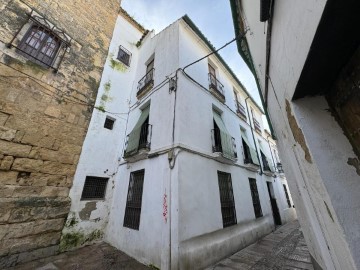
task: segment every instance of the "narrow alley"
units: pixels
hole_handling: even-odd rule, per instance
[[[208,268],[206,270],[235,269],[244,270],[248,269],[259,270],[265,270],[275,269],[288,270],[303,269],[310,270],[314,269],[311,261],[310,254],[307,247],[300,227],[298,221],[293,221],[280,227],[274,232],[261,239],[257,242],[238,252],[228,258],[221,261],[215,265]]]

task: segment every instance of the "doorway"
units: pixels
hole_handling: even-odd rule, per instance
[[[277,226],[282,225],[281,217],[279,211],[277,204],[273,187],[273,184],[270,182],[265,182],[267,183],[267,187],[270,199],[273,216],[275,225]]]

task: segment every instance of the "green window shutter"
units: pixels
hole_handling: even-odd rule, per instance
[[[136,152],[138,150],[140,137],[141,132],[141,128],[144,123],[148,117],[149,116],[149,112],[150,106],[149,106],[143,110],[138,121],[133,129],[129,135],[128,142],[126,150],[127,155],[128,154],[132,152]]]
[[[229,135],[224,123],[219,113],[213,110],[213,114],[214,120],[216,124],[220,130],[220,132],[222,151],[223,155],[230,158],[234,158],[235,156],[234,150],[233,147],[232,137]]]
[[[248,147],[249,147],[251,156],[253,163],[260,166],[260,164],[256,151],[252,146],[251,148],[251,145],[244,130],[242,128],[241,130],[241,135],[243,140],[244,140]]]

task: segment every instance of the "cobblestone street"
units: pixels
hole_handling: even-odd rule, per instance
[[[276,269],[281,270],[296,270],[300,269],[313,270],[310,255],[300,228],[298,221],[293,221],[279,228],[274,232],[268,235],[257,242],[212,266],[207,269],[208,270],[234,269],[245,270],[249,269],[258,270]]]
[[[119,270],[117,269],[126,270],[145,270],[150,268],[138,262],[124,253],[105,243],[88,246],[72,251],[27,263],[14,267],[6,269],[9,270],[79,270]]]

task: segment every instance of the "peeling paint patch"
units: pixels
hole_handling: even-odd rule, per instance
[[[348,158],[347,164],[352,166],[356,169],[356,173],[360,176],[360,163],[358,159],[356,158]]]
[[[324,200],[324,203],[326,207],[326,209],[332,221],[335,222],[333,217],[328,206]]]
[[[97,209],[95,200],[94,202],[87,202],[84,208],[79,212],[79,216],[81,220],[89,220],[90,218],[91,212]]]
[[[312,163],[312,159],[303,134],[301,129],[299,127],[295,118],[292,114],[290,104],[288,100],[286,100],[286,108],[287,116],[289,123],[291,129],[295,140],[301,147],[305,153],[305,160],[309,162],[310,163]]]

